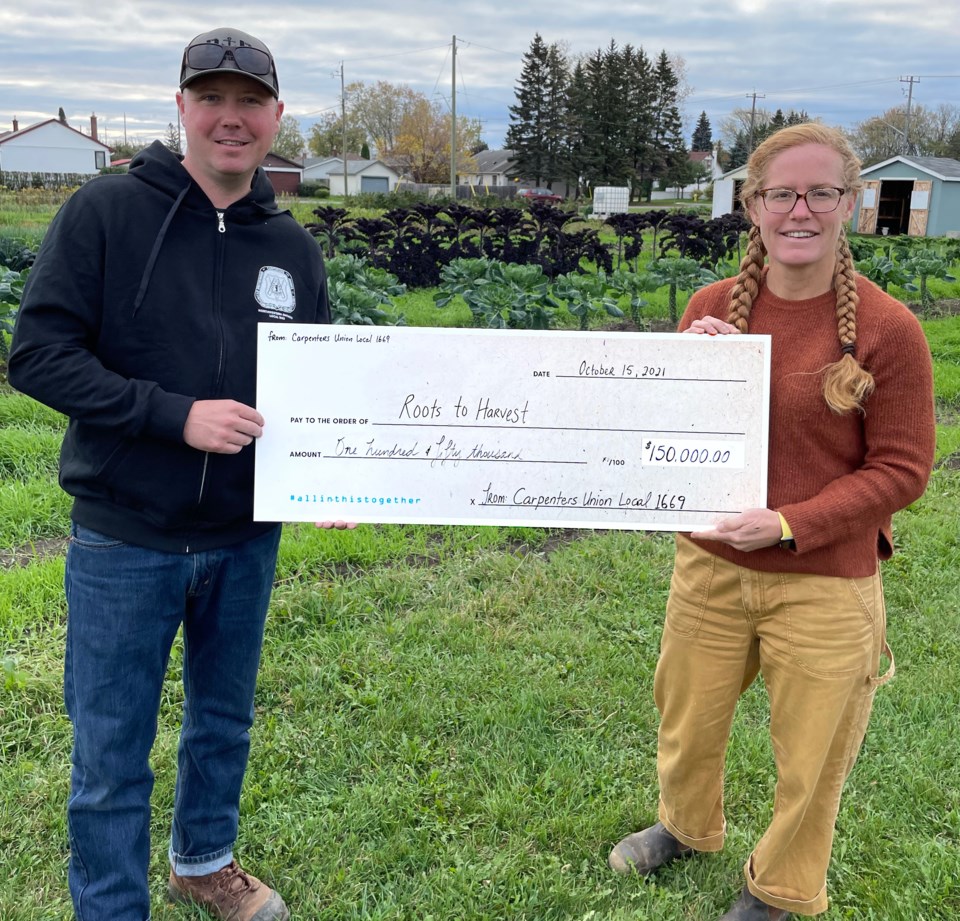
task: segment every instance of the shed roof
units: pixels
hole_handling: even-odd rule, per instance
[[[303,169],[303,165],[299,162],[270,151],[266,155],[262,164],[265,167],[291,168],[299,170]]]
[[[922,157],[898,155],[866,168],[861,171],[861,176],[865,176],[891,164],[899,162],[919,170],[944,181],[960,181],[960,160],[942,157]]]

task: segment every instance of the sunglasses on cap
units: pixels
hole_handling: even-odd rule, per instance
[[[270,74],[272,70],[272,60],[269,54],[259,49],[245,45],[227,46],[212,42],[205,42],[189,46],[185,52],[186,65],[195,70],[207,70],[219,68],[229,55],[239,71],[252,75],[261,77]]]

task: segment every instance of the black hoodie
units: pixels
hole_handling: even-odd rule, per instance
[[[158,141],[135,158],[128,174],[99,177],[85,184],[68,200],[49,227],[24,292],[9,358],[10,384],[70,417],[61,455],[60,484],[74,499],[74,521],[122,540],[155,549],[184,552],[228,545],[264,532],[272,525],[252,522],[254,445],[235,455],[203,453],[183,442],[183,427],[194,400],[231,399],[255,406],[256,329],[258,321],[329,322],[326,279],[319,246],[287,211],[278,210],[271,185],[261,169],[256,171],[250,195],[219,212],[174,156]]]

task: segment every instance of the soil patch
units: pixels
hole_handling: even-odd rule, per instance
[[[11,550],[0,550],[0,569],[11,569],[15,567],[24,566],[34,561],[65,554],[68,539],[64,537],[38,540]]]

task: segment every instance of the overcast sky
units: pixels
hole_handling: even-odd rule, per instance
[[[663,51],[684,58],[690,93],[684,113],[688,139],[701,110],[706,110],[716,137],[721,119],[736,107],[750,107],[752,93],[758,93],[757,105],[771,110],[797,108],[842,128],[906,102],[908,84],[900,79],[914,76],[913,101],[928,107],[960,102],[960,0],[671,0],[485,2],[469,0],[314,2],[307,0],[191,0],[120,0],[104,3],[76,0],[0,0],[0,131],[54,117],[62,105],[70,125],[88,132],[91,112],[98,116],[101,141],[145,141],[164,135],[168,124],[176,121],[174,98],[182,48],[196,34],[225,24],[259,36],[275,54],[286,113],[297,117],[305,134],[322,113],[339,107],[341,61],[347,81],[402,83],[450,105],[452,35],[457,37],[457,112],[482,121],[484,139],[492,149],[502,145],[524,53],[538,30],[547,43],[564,42],[571,55],[588,54],[611,42],[641,46],[651,58]]]

